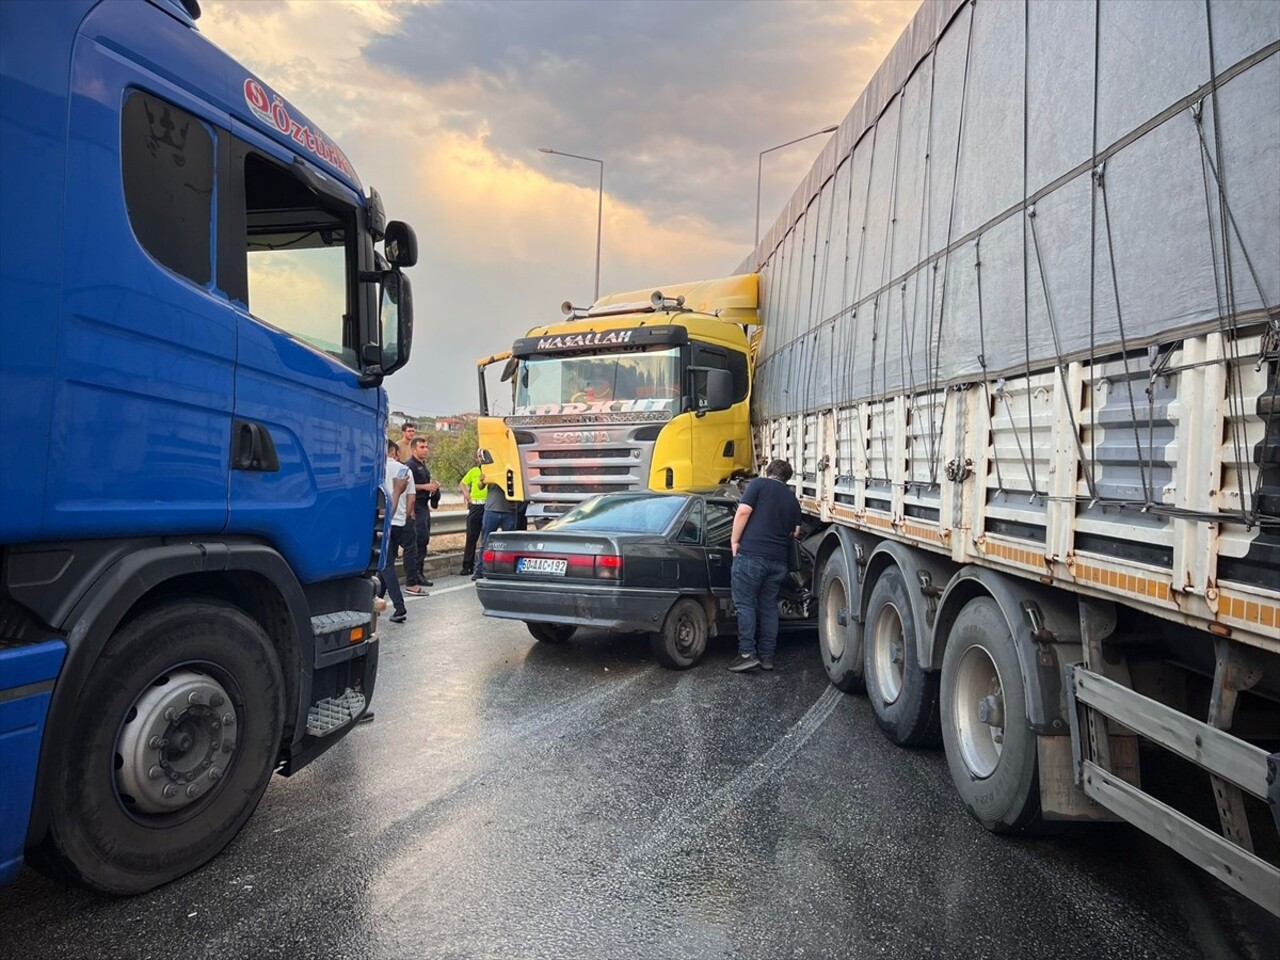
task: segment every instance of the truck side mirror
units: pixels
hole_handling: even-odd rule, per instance
[[[413,310],[411,285],[409,279],[396,269],[383,275],[380,314],[382,349],[382,375],[389,375],[407,364],[411,350],[413,327]],[[388,225],[388,240],[392,226]]]
[[[732,405],[732,377],[729,371],[717,368],[701,367],[689,367],[693,375],[694,395],[693,409],[698,417],[708,412],[729,409]]]
[[[402,268],[415,266],[419,257],[415,233],[409,225],[401,221],[391,221],[386,226],[384,249],[386,257],[390,264]]]

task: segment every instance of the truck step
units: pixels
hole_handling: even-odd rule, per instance
[[[337,698],[325,698],[313,704],[308,711],[307,732],[311,736],[324,737],[347,725],[365,711],[366,699],[364,695],[348,688]]]

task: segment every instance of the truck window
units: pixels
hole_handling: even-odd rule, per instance
[[[711,346],[694,342],[691,348],[691,365],[696,366],[728,370],[731,374],[733,390],[733,402],[737,404],[746,398],[749,386],[748,369],[748,361],[746,355],[734,350]],[[705,389],[705,379],[700,379],[697,387],[700,395]]]
[[[244,157],[245,247],[247,254],[247,307],[255,317],[317,348],[353,368],[357,367],[353,322],[354,254],[354,212],[339,210],[335,202],[320,197],[296,176],[260,155],[251,152]]]
[[[679,394],[679,348],[661,349],[620,353],[530,357],[523,361],[517,381],[515,402],[517,414],[531,414],[541,407],[558,407],[563,404],[645,400],[647,409],[655,411],[674,410]]]
[[[121,159],[124,193],[130,224],[140,244],[159,263],[202,287],[210,283],[212,270],[211,263],[214,143],[210,130],[195,115],[137,89],[128,94],[122,112]]]

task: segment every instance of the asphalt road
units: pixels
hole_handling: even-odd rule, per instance
[[[421,957],[448,958],[1161,957],[1267,957],[1280,939],[1280,924],[1125,825],[1092,828],[1051,841],[1010,840],[986,834],[959,808],[941,752],[898,750],[880,735],[866,702],[828,686],[811,634],[783,639],[776,674],[728,674],[731,641],[715,641],[707,662],[684,674],[659,668],[641,639],[594,634],[558,648],[535,644],[520,624],[483,619],[470,580],[440,578],[429,597],[412,600],[407,625],[385,624],[374,719],[292,779],[275,778],[255,816],[228,850],[204,869],[146,896],[116,901],[56,886],[30,870],[0,896],[0,956],[39,958]]]

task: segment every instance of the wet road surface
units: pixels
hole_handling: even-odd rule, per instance
[[[275,777],[259,809],[227,851],[197,873],[142,897],[116,901],[56,886],[29,869],[0,898],[0,955],[30,958],[424,957],[455,958],[1268,957],[1280,939],[1280,924],[1127,826],[1096,827],[1053,840],[1008,840],[986,834],[959,807],[941,751],[898,750],[880,735],[865,699],[841,694],[827,683],[811,633],[783,638],[776,674],[728,674],[733,641],[716,639],[704,664],[681,674],[659,668],[642,639],[585,633],[561,648],[536,644],[520,624],[482,618],[470,580],[439,578],[431,596],[411,601],[407,625],[384,624],[374,719],[292,779]]]

